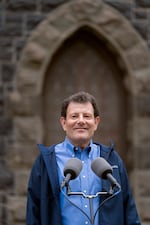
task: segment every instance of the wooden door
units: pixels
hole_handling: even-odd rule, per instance
[[[103,42],[90,32],[86,30],[81,30],[65,41],[61,47],[54,56],[46,73],[43,89],[43,109],[44,131],[45,132],[44,139],[44,144],[48,145],[62,141],[64,137],[64,134],[59,122],[61,102],[67,96],[81,90],[87,91],[95,96],[100,110],[101,122],[98,131],[96,132],[94,140],[105,144],[110,145],[112,141],[115,143],[115,147],[124,159],[126,160],[127,149],[126,138],[127,103],[126,103],[127,95],[123,86],[123,74],[119,69],[115,60],[115,56],[109,51]]]

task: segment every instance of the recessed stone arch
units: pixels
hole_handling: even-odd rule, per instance
[[[17,88],[14,93],[12,93],[10,97],[11,107],[13,112],[16,143],[21,144],[21,141],[29,141],[26,143],[31,143],[42,140],[43,134],[42,127],[42,123],[40,115],[40,102],[44,78],[45,72],[53,56],[57,50],[69,36],[79,29],[84,26],[89,27],[97,36],[105,41],[110,49],[116,53],[121,66],[126,70],[126,76],[124,82],[126,87],[132,96],[138,95],[149,88],[150,55],[146,44],[129,23],[118,11],[99,0],[76,0],[65,4],[58,8],[53,12],[42,22],[39,25],[32,33],[22,53],[21,59],[18,65],[17,74]],[[20,122],[24,117],[24,123]],[[35,126],[31,126],[32,122]],[[40,130],[36,128],[40,126]]]
[[[129,92],[131,97],[131,101],[146,92],[150,92],[150,54],[145,42],[133,28],[131,25],[118,11],[99,0],[77,0],[75,1],[71,1],[61,6],[51,13],[44,21],[40,23],[30,36],[24,49],[17,69],[16,80],[16,90],[9,96],[10,102],[9,106],[12,112],[14,124],[14,141],[12,146],[11,144],[11,151],[8,149],[7,153],[8,157],[8,163],[14,172],[16,183],[17,181],[17,168],[22,171],[30,169],[32,163],[35,158],[35,143],[42,142],[43,136],[43,125],[41,115],[41,97],[45,73],[54,55],[65,40],[82,27],[86,27],[98,37],[104,40],[109,49],[117,55],[118,64],[125,70],[126,75],[124,81],[124,85]],[[145,136],[141,136],[138,127],[149,126],[144,118],[140,118],[136,104],[131,102],[133,116],[131,121],[128,121],[128,135],[133,149],[142,144],[148,137],[148,132],[144,132]],[[138,168],[138,153],[135,159],[134,167]],[[137,196],[139,192],[138,185],[138,181],[136,180],[137,183],[136,188]],[[132,157],[135,151],[132,151]]]

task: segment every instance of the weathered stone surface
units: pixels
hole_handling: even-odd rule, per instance
[[[24,96],[26,92],[26,95],[30,96],[37,96],[39,94],[38,91],[38,85],[39,81],[41,81],[40,75],[39,73],[40,69],[40,65],[36,64],[35,65],[32,61],[30,62],[26,62],[25,60],[23,67],[21,71],[19,71],[18,80],[18,89],[22,95],[23,96]],[[29,64],[29,68],[28,66]],[[34,95],[33,94],[34,92]]]
[[[144,93],[140,95],[135,97],[134,100],[135,111],[136,111],[139,116],[149,116],[150,114],[150,93]]]
[[[12,37],[12,38],[17,36],[21,36],[22,32],[21,25],[17,23],[18,24],[11,23],[9,24],[5,24],[5,26],[1,26],[0,31],[0,36],[2,37],[9,36],[7,37]]]
[[[145,43],[140,43],[135,46],[134,46],[129,50],[125,53],[125,58],[129,60],[128,61],[130,67],[133,71],[135,70],[137,70],[135,71],[140,70],[140,72],[143,67],[143,70],[147,68],[149,68],[149,64],[150,60],[149,52],[147,48],[144,44]]]
[[[138,203],[138,207],[140,215],[144,222],[145,221],[150,221],[150,215],[149,211],[150,201],[150,197],[146,197],[148,198],[139,198]]]
[[[8,208],[8,224],[12,224],[12,221],[14,221],[14,223],[21,222],[25,221],[26,203],[26,197],[14,196],[9,195],[7,198]]]
[[[30,171],[24,170],[16,170],[15,173],[14,188],[16,195],[22,196],[26,196],[27,192],[27,187],[29,176]]]
[[[13,54],[10,48],[8,47],[7,49],[6,47],[4,52],[4,49],[4,48],[0,47],[0,59],[6,61],[4,60],[8,61],[6,60],[11,61],[12,60]]]
[[[3,117],[3,119],[0,119],[0,135],[8,135],[12,128],[12,122],[9,118]]]
[[[10,167],[14,169],[25,168],[31,168],[34,161],[36,157],[39,153],[39,151],[35,142],[32,144],[27,143],[29,142],[24,142],[20,141],[22,142],[16,143],[11,147],[11,151],[8,151],[7,154],[7,163]],[[41,143],[40,141],[36,143]]]
[[[140,21],[142,22],[134,22],[133,24],[136,30],[140,33],[141,37],[143,37],[144,40],[147,40],[148,38],[148,28],[146,22]]]
[[[6,224],[6,220],[7,216],[6,217],[7,213],[6,200],[6,195],[5,191],[3,192],[4,191],[0,192],[0,220],[2,225],[5,224]]]
[[[150,170],[150,156],[149,158],[150,152],[150,145],[143,144],[137,147],[135,147],[135,153],[136,151],[135,158],[135,167],[142,170],[148,170],[146,171]]]
[[[5,82],[11,82],[12,81],[14,77],[15,65],[11,64],[5,64],[3,65],[2,66],[2,80]]]
[[[149,0],[137,0],[135,1],[138,6],[145,7],[150,7],[150,3]]]
[[[4,138],[0,138],[0,156],[1,158],[4,154],[5,156],[5,147],[6,147]]]
[[[34,43],[30,43],[24,50],[26,56],[25,63],[33,63],[33,67],[34,67],[36,63],[38,68],[39,66],[40,68],[40,65],[43,61],[45,59],[46,53],[46,49],[42,48],[39,44]]]
[[[35,96],[30,94],[32,93],[28,93],[25,95],[21,95],[19,94],[21,93],[15,92],[11,94],[8,99],[7,107],[9,111],[9,114],[12,115],[12,116],[16,114],[22,116],[30,116],[39,115],[41,111],[41,108],[39,106],[41,105],[41,101],[40,97],[33,97]],[[33,92],[33,89],[32,90]]]
[[[46,17],[43,15],[34,15],[32,14],[28,16],[27,21],[27,29],[31,31],[35,29],[35,27]]]
[[[32,143],[30,144],[41,142],[42,140],[43,135],[42,122],[40,117],[16,117],[14,121],[15,130],[16,142],[17,143],[21,141],[21,142]]]
[[[132,93],[132,98],[134,98],[138,96],[143,95],[145,93],[149,93],[150,91],[150,78],[149,74],[150,70],[148,67],[148,69],[138,70],[136,72],[132,71],[130,71],[130,76],[125,77],[124,82],[126,87],[128,91]],[[132,100],[132,107],[134,108],[136,104],[136,101]],[[135,109],[136,110],[135,113],[137,112],[138,114],[138,111]]]
[[[9,0],[8,3],[8,9],[13,11],[14,9],[15,11],[19,10],[17,11],[24,10],[22,11],[27,10],[29,11],[35,9],[36,5],[36,2],[33,0],[21,0],[23,1],[17,0]]]
[[[150,180],[150,171],[149,171],[145,169],[145,170],[138,171],[134,171],[133,175],[132,173],[132,178],[134,181],[134,187],[135,185],[134,191],[135,189],[135,195],[138,196],[138,199],[148,198],[149,196],[150,190],[150,186],[148,181]]]
[[[148,225],[150,220],[149,211],[150,200],[148,196],[150,191],[148,186],[149,176],[148,174],[150,166],[149,159],[150,134],[149,111],[150,73],[150,54],[148,46],[150,42],[146,39],[150,36],[148,9],[149,5],[149,0],[136,0],[134,7],[130,0],[128,1],[123,0],[118,2],[113,0],[86,0],[66,1],[62,0],[28,1],[11,0],[9,1],[3,1],[0,7],[0,20],[1,24],[0,33],[0,58],[1,62],[0,69],[3,79],[0,79],[0,83],[3,87],[3,91],[0,97],[0,115],[2,120],[6,110],[5,106],[6,97],[14,87],[14,93],[11,93],[11,102],[10,107],[12,111],[12,119],[14,119],[14,129],[12,135],[14,142],[10,144],[6,150],[8,157],[6,157],[8,164],[14,173],[14,186],[15,192],[14,196],[8,196],[8,204],[1,202],[0,207],[0,220],[2,217],[3,224],[16,225],[20,225],[24,224],[25,216],[25,198],[26,192],[25,188],[28,174],[27,170],[30,169],[38,151],[35,150],[35,143],[42,141],[43,134],[42,119],[40,116],[40,111],[42,107],[40,100],[42,94],[45,74],[49,66],[54,55],[65,40],[75,33],[79,29],[85,26],[94,34],[105,42],[109,47],[117,58],[117,62],[122,62],[123,68],[126,74],[124,83],[132,101],[128,106],[131,110],[131,115],[128,117],[132,125],[127,127],[128,138],[131,151],[132,162],[132,169],[142,170],[133,180],[133,187],[140,214],[143,221],[142,225]],[[2,139],[6,142],[1,144],[2,148],[8,144],[9,137],[7,132],[3,135],[4,130],[1,130]],[[62,5],[54,11],[57,5],[64,2],[69,4]],[[24,49],[23,48],[25,42],[30,34],[31,34]],[[128,21],[122,16],[123,15],[128,16]],[[39,23],[45,17],[46,19],[40,25]],[[6,223],[6,216],[8,213],[8,223]],[[144,41],[139,34],[142,34],[145,39]],[[31,33],[33,26],[36,29]],[[28,15],[32,10],[32,16]],[[16,67],[19,68],[15,74]],[[5,154],[2,150],[0,154]],[[134,27],[139,29],[135,31]],[[18,67],[18,58],[20,62]],[[14,66],[7,66],[9,64]],[[7,15],[11,12],[10,16]]]
[[[135,87],[133,88],[136,88],[136,84],[138,86],[137,89],[138,90],[133,93],[139,94],[150,93],[150,68],[148,67],[149,68],[145,68],[140,70],[140,69],[133,74],[134,76],[134,85]]]
[[[101,0],[98,0],[91,2],[92,1],[82,0],[80,2],[79,0],[77,4],[72,4],[72,3],[65,8],[64,6],[64,9],[67,13],[68,15],[68,10],[70,7],[71,13],[72,11],[71,15],[77,20],[75,21],[79,21],[83,22],[86,21],[90,21],[93,16],[93,15],[97,15],[97,14],[99,10],[99,14],[101,12],[101,8],[103,5]],[[67,7],[69,6],[69,8]]]
[[[148,15],[146,14],[144,8],[143,10],[138,8],[139,9],[134,10],[136,11],[134,12],[137,19],[148,19]]]
[[[134,31],[129,27],[127,23],[123,24],[122,25],[120,28],[121,29],[115,29],[113,33],[112,32],[112,36],[113,38],[120,47],[121,49],[125,50],[130,48],[134,48],[132,47],[135,46],[140,42],[140,37],[136,35],[133,35]]]
[[[0,162],[0,172],[1,170],[0,175],[0,188],[1,190],[6,188],[11,185],[12,185],[13,181],[13,175],[11,171],[9,170],[8,169],[6,165],[1,161]]]
[[[111,39],[111,35],[118,30],[122,30],[122,26],[126,25],[123,23],[126,21],[122,20],[119,20],[118,17],[117,11],[112,8],[102,5],[99,9],[96,10],[95,15],[93,14],[94,15],[90,18],[92,22],[95,22],[99,27],[103,35],[103,32],[110,36],[107,37]]]
[[[144,146],[145,144],[145,146],[150,144],[150,121],[149,117],[145,118],[135,118],[133,122],[133,131],[132,135],[133,133],[132,139],[135,147],[136,145],[137,147],[143,144]]]
[[[106,1],[110,3],[109,4],[115,8],[119,11],[125,16],[128,18],[132,17],[131,16],[131,9],[130,5],[128,1],[124,2],[125,1]]]

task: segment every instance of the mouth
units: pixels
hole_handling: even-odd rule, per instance
[[[88,128],[83,128],[79,127],[81,128],[75,128],[75,130],[82,131],[88,130],[86,129]]]
[[[75,129],[87,129],[87,127],[75,127]]]

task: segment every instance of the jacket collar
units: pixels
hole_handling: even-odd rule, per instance
[[[54,150],[55,144],[49,147],[47,147],[42,144],[38,144],[38,147],[43,157],[46,167],[49,179],[50,179],[50,183],[52,184],[51,186],[53,194],[58,197],[60,192],[59,183],[57,168],[57,164],[55,155],[55,151]]]

